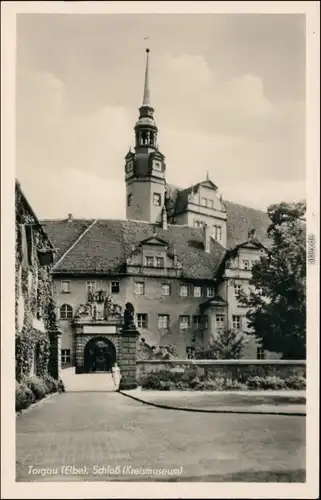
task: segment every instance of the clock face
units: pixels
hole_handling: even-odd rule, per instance
[[[162,166],[161,162],[155,161],[154,164],[154,169],[158,171],[162,171]]]

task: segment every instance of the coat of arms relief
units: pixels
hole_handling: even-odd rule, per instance
[[[75,319],[87,319],[92,321],[96,321],[112,319],[119,319],[122,315],[122,308],[119,304],[114,304],[111,297],[106,290],[99,290],[92,292],[88,292],[88,296],[87,303],[80,305],[77,310],[75,315]]]

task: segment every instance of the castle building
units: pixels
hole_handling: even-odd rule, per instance
[[[109,296],[117,307],[129,302],[134,305],[137,325],[143,343],[151,348],[170,347],[182,358],[189,357],[197,345],[206,346],[222,329],[233,329],[250,335],[245,316],[246,310],[239,305],[237,297],[241,289],[248,290],[251,267],[259,258],[267,243],[268,216],[264,212],[223,200],[218,188],[208,175],[203,181],[187,188],[180,188],[167,184],[165,155],[158,149],[158,131],[151,102],[149,83],[149,50],[147,49],[143,100],[135,127],[135,147],[125,155],[126,220],[100,219],[92,220],[74,219],[71,214],[65,220],[44,220],[43,225],[59,253],[52,270],[54,293],[60,319],[63,366],[75,365],[86,371],[84,359],[86,346],[99,331],[101,338],[108,337],[112,355],[105,368],[110,370],[110,363],[116,359],[118,351],[117,328],[111,334],[103,322],[104,310],[93,312],[99,292]],[[243,354],[245,358],[270,357],[272,353],[264,353],[253,337]],[[79,329],[79,317],[89,316],[88,322],[95,321],[95,335],[92,325],[87,324],[86,331]],[[146,357],[150,351],[142,350],[141,355]]]

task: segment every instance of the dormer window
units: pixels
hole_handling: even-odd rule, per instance
[[[221,226],[214,225],[212,229],[212,235],[215,240],[221,240],[222,238],[222,230]]]
[[[148,267],[164,268],[165,266],[165,264],[164,257],[158,257],[150,256],[146,256],[145,259],[145,266]]]
[[[203,197],[201,201],[201,205],[205,207],[213,209],[212,208],[214,207],[214,203],[212,199],[209,199],[205,197]]]
[[[154,267],[154,257],[147,256],[145,259],[145,266],[148,267]]]
[[[164,258],[162,257],[156,257],[155,260],[156,267],[161,268],[165,267],[164,266]]]

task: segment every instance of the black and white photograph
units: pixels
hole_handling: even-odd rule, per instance
[[[2,368],[9,393],[6,411],[12,404],[12,491],[7,485],[5,498],[39,498],[78,498],[87,493],[93,498],[142,498],[146,487],[150,498],[265,498],[318,498],[317,469],[318,443],[318,313],[318,288],[319,198],[316,156],[310,153],[309,129],[314,133],[319,123],[307,124],[320,103],[312,92],[320,84],[318,71],[312,88],[307,77],[312,58],[308,39],[318,27],[319,2],[287,2],[292,9],[276,9],[286,2],[252,2],[257,8],[241,11],[240,2],[203,2],[200,12],[189,11],[188,3],[167,13],[163,2],[125,2],[2,2],[16,5],[13,27],[3,21],[2,30],[8,29],[7,44],[14,43],[3,72],[3,141],[12,133],[11,155],[2,162],[2,176],[6,183],[5,201],[12,190],[11,210],[2,229],[2,246],[11,257],[1,266],[12,273],[12,293],[7,296],[4,277],[2,314],[13,313],[1,349],[11,366]],[[12,74],[12,102],[9,108],[8,73]],[[276,4],[274,9],[262,10],[264,4]],[[308,433],[313,431],[312,448],[308,443]]]

